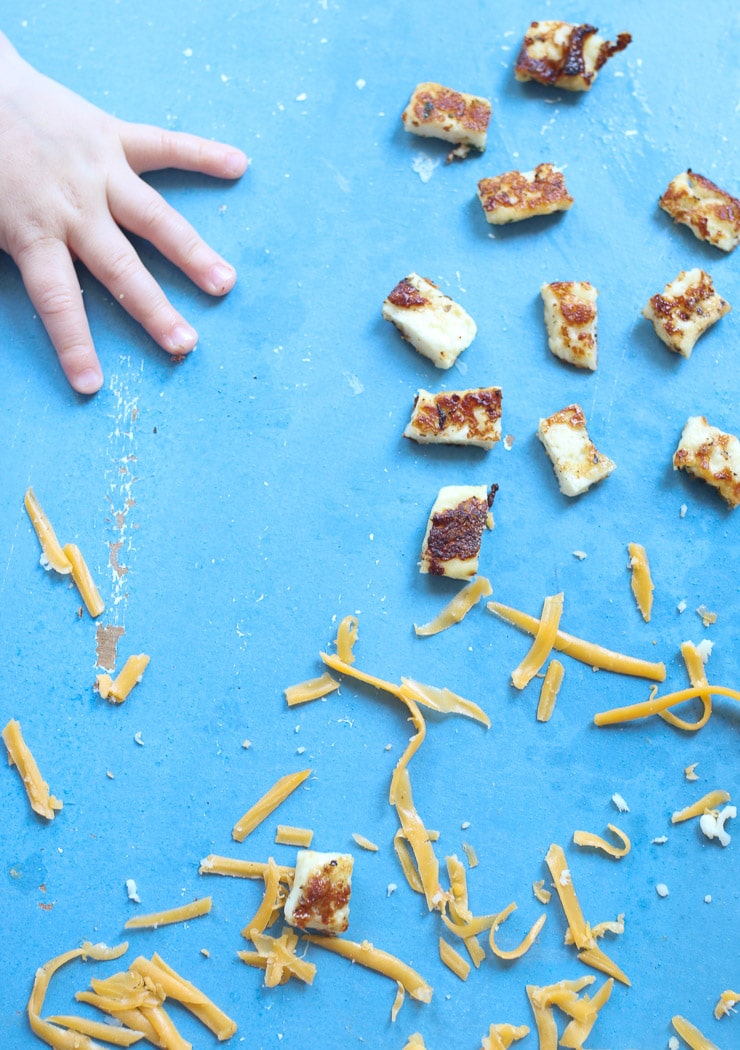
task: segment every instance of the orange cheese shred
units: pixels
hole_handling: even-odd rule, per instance
[[[667,711],[667,709],[694,698],[709,698],[713,695],[725,696],[740,701],[740,691],[725,687],[707,684],[681,690],[658,697],[657,696],[636,704],[620,708],[616,708],[597,713],[594,717],[595,725],[612,725],[634,720]],[[697,726],[688,726],[689,729]]]
[[[404,767],[398,775],[394,803],[402,829],[413,853],[427,904],[430,911],[441,907],[445,897],[439,882],[439,864],[426,828],[414,805],[408,770]]]
[[[236,841],[241,842],[294,791],[307,779],[313,770],[307,769],[282,776],[237,822],[232,831],[232,836]]]
[[[438,942],[440,959],[451,971],[463,981],[467,980],[471,969],[470,965],[444,938],[440,936]]]
[[[91,617],[96,618],[104,611],[105,606],[88,566],[76,544],[68,543],[63,546],[63,551],[71,566],[72,577],[88,612]]]
[[[675,1030],[685,1041],[692,1050],[719,1050],[718,1046],[702,1033],[699,1029],[686,1019],[679,1015],[672,1017],[672,1023]]]
[[[307,934],[306,940],[334,953],[386,976],[401,984],[405,990],[412,998],[425,1003],[430,1003],[432,999],[433,989],[416,970],[391,954],[377,948],[370,941],[355,942],[340,937],[324,938]]]
[[[265,986],[272,987],[286,983],[292,976],[310,985],[313,981],[316,969],[315,965],[296,955],[295,950],[298,943],[298,936],[286,926],[279,937],[272,937],[266,934],[254,932],[253,940],[257,950],[253,952],[249,951],[237,951],[238,957],[247,964],[265,969]]]
[[[529,1034],[529,1027],[525,1025],[518,1026],[514,1026],[510,1024],[491,1024],[489,1028],[489,1033],[482,1038],[481,1050],[508,1050],[512,1043],[522,1039]]]
[[[41,564],[45,567],[66,575],[72,573],[72,566],[60,543],[50,522],[39,502],[32,487],[28,487],[24,497],[24,505],[42,548]]]
[[[63,808],[62,802],[49,793],[49,784],[42,777],[34,756],[23,738],[20,722],[12,718],[1,732],[7,750],[9,764],[16,766],[32,809],[39,815],[49,820],[54,819],[55,813]]]
[[[548,665],[541,687],[536,717],[539,722],[546,722],[551,718],[564,676],[564,668],[562,663],[554,657]]]
[[[439,633],[460,622],[479,601],[483,597],[489,597],[492,593],[492,588],[489,580],[483,577],[478,578],[464,586],[458,593],[441,611],[432,621],[421,626],[414,625],[414,629],[417,636],[430,636]]]
[[[254,916],[246,924],[240,933],[248,940],[253,940],[253,934],[262,934],[269,924],[278,902],[280,879],[279,869],[273,858],[269,858],[264,876],[265,886],[263,898]]]
[[[97,676],[96,683],[100,696],[112,703],[118,704],[125,701],[135,686],[141,682],[144,673],[150,661],[150,657],[146,654],[133,654],[128,657],[123,667],[114,680],[108,674],[101,674]]]
[[[490,929],[489,942],[491,949],[500,959],[511,960],[521,958],[533,945],[546,920],[545,912],[539,917],[516,948],[509,950],[504,950],[497,946],[495,939],[495,935],[499,928],[517,907],[516,903],[512,902],[496,916]]]
[[[682,643],[680,649],[691,685],[695,687],[708,685],[705,670],[705,664],[696,646],[690,640]],[[668,709],[658,712],[661,718],[678,728],[688,731],[696,731],[704,726],[712,715],[712,702],[711,695],[707,693],[698,697],[702,705],[703,712],[700,718],[693,722],[689,722],[675,714]]]
[[[320,676],[286,687],[284,693],[288,706],[294,706],[325,697],[340,687],[340,683],[327,672]]]
[[[631,842],[628,836],[616,826],[610,823],[606,826],[622,843],[622,847],[616,847],[597,834],[581,831],[574,832],[573,839],[576,845],[594,848],[602,851],[614,858],[621,858],[627,855],[631,848]]]
[[[525,657],[512,673],[511,680],[515,688],[522,690],[540,670],[549,657],[557,636],[563,606],[564,594],[561,593],[545,597],[541,617],[538,622],[532,645]]]
[[[646,550],[641,544],[632,542],[628,544],[629,564],[631,571],[631,587],[639,610],[645,622],[650,622],[653,600],[653,594],[654,586],[651,575]]]
[[[142,915],[138,915],[128,920],[124,925],[124,929],[157,928],[161,926],[182,922],[208,914],[211,910],[212,904],[212,897],[203,897],[184,905],[153,913]]]
[[[358,621],[356,617],[352,616],[347,616],[341,622],[339,627],[335,644],[338,657],[343,663],[350,664],[354,662],[353,648],[358,636]]]
[[[702,816],[705,812],[710,811],[731,800],[731,796],[727,791],[720,789],[716,789],[707,793],[694,803],[679,811],[673,813],[671,819],[672,824],[680,823],[698,816]]]

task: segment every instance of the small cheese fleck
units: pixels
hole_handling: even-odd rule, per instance
[[[595,483],[604,479],[615,469],[616,463],[598,451],[589,436],[583,411],[578,404],[572,404],[547,418],[540,419],[537,434],[551,461],[561,493],[572,498],[585,492]]]
[[[669,894],[669,889],[665,883],[658,883],[655,888],[657,893],[661,898],[666,898]]]
[[[471,344],[477,333],[477,326],[468,313],[443,292],[432,281],[412,272],[397,284],[383,302],[382,317],[395,325],[402,337],[412,345],[419,353],[428,358],[440,369],[448,369],[454,364],[459,354]]]
[[[619,812],[629,812],[629,808],[625,800],[620,793],[614,793],[612,796],[612,801],[617,808]]]
[[[141,903],[138,893],[137,886],[135,880],[131,879],[126,879],[126,888],[128,899],[136,903]]]
[[[661,845],[666,843],[668,841],[668,837],[666,835],[662,835],[651,840],[652,844],[657,844]]]

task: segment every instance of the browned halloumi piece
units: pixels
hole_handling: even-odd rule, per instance
[[[740,242],[740,201],[705,177],[689,169],[673,178],[658,203],[675,221],[689,227],[698,239],[704,240],[726,252],[732,251]]]
[[[544,306],[544,314],[549,348],[555,356],[578,367],[595,370],[597,366],[597,290],[587,281],[559,281],[542,284],[541,290]]]
[[[515,66],[515,78],[522,82],[531,80],[573,91],[589,90],[603,65],[611,56],[627,47],[631,41],[630,33],[620,33],[614,43],[599,36],[597,28],[588,24],[578,25],[553,20],[532,22],[525,35]]]
[[[446,486],[440,490],[430,513],[422,546],[420,569],[422,573],[468,580],[477,574],[483,529],[493,527],[491,508],[497,488],[494,484],[487,490],[485,485],[473,486]]]
[[[694,416],[689,418],[683,430],[673,461],[674,469],[681,469],[713,486],[733,509],[740,504],[740,441],[737,436],[724,432],[708,423],[704,416]]]
[[[404,431],[404,436],[420,443],[436,443],[462,445],[473,445],[486,449],[492,448],[501,438],[502,393],[501,387],[490,387],[453,391],[444,391],[433,394],[421,388],[416,395],[411,418]]]
[[[477,325],[463,308],[446,295],[431,281],[412,272],[400,281],[384,300],[382,308],[382,317],[393,323],[400,333],[419,353],[428,358],[439,368],[446,369],[451,367],[461,352],[469,346],[477,333]]]
[[[675,280],[667,284],[663,292],[652,296],[642,311],[643,315],[652,322],[657,335],[670,349],[688,359],[698,339],[704,332],[731,309],[730,304],[716,293],[711,277],[699,267],[688,271],[682,271]]]
[[[569,209],[574,202],[567,189],[563,173],[550,163],[540,163],[534,170],[524,173],[516,170],[480,180],[478,184],[478,196],[488,222],[496,226]]]
[[[423,82],[416,87],[402,115],[402,120],[405,130],[420,136],[442,139],[463,148],[462,152],[454,155],[465,156],[466,147],[474,147],[480,151],[485,150],[492,109],[490,101],[475,95],[457,91],[434,82]]]
[[[573,497],[582,494],[592,485],[608,476],[615,469],[616,463],[598,451],[589,436],[582,408],[577,404],[572,404],[540,422],[537,433],[551,461],[561,491],[564,495]]]
[[[310,928],[328,933],[339,934],[347,930],[349,923],[349,906],[353,865],[353,858],[350,854],[328,853],[305,849],[297,852],[293,884],[284,906],[285,919],[290,925],[303,929]]]

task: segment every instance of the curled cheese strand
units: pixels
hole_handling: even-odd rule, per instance
[[[479,577],[462,588],[458,593],[441,611],[433,620],[422,626],[413,625],[417,636],[429,636],[434,635],[460,622],[481,598],[490,596],[492,592],[490,581],[484,577]]]
[[[564,594],[560,593],[544,599],[542,614],[537,626],[533,642],[530,649],[518,666],[512,673],[511,680],[515,688],[522,690],[540,670],[550,654],[556,639],[562,613]]]
[[[433,989],[418,972],[391,954],[377,948],[370,941],[355,942],[340,937],[324,938],[308,934],[305,939],[314,944],[390,978],[399,983],[412,998],[425,1003],[431,1002]]]
[[[576,845],[595,848],[601,850],[614,858],[621,858],[627,855],[631,848],[631,842],[628,836],[616,826],[610,823],[606,825],[612,833],[622,841],[622,847],[616,847],[597,834],[581,831],[574,832],[573,839]]]
[[[705,672],[704,662],[695,645],[689,641],[685,641],[680,647],[690,681],[692,686],[707,686],[708,682]],[[688,731],[696,731],[704,726],[712,715],[712,705],[711,696],[707,694],[699,696],[703,709],[703,714],[694,722],[689,722],[678,716],[669,710],[659,712],[660,717],[676,727]]]
[[[509,950],[504,950],[497,946],[495,939],[495,933],[517,907],[516,903],[512,902],[496,916],[490,929],[489,942],[491,949],[499,958],[506,960],[514,960],[520,958],[531,948],[546,920],[546,914],[542,913],[516,948]]]
[[[264,932],[274,911],[278,896],[280,877],[279,868],[271,856],[268,860],[264,877],[265,885],[263,898],[253,917],[241,931],[242,936],[249,940],[253,940],[253,933],[260,934]]]
[[[617,724],[638,719],[663,712],[685,701],[699,697],[704,698],[711,703],[711,695],[722,695],[740,701],[740,692],[731,688],[707,684],[689,688],[649,699],[636,704],[597,713],[594,717],[595,724],[600,726]]]

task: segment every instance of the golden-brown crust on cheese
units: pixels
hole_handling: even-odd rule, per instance
[[[441,434],[449,426],[465,430],[469,440],[490,438],[491,428],[501,419],[502,409],[502,392],[500,388],[485,388],[454,392],[441,392],[435,395],[433,403],[426,403],[420,407],[415,407],[414,426],[421,436],[435,436]]]
[[[350,883],[343,873],[337,874],[339,862],[333,859],[324,864],[321,869],[313,872],[301,889],[300,897],[295,906],[292,917],[292,924],[302,929],[320,922],[321,926],[335,933],[345,932],[349,924],[348,916],[344,915],[339,919],[340,913],[346,909],[350,899],[351,889]]]
[[[732,509],[740,505],[740,473],[733,469],[733,463],[738,463],[740,456],[738,449],[738,438],[709,425],[705,417],[696,417],[695,421],[703,425],[704,440],[698,445],[692,440],[687,440],[687,435],[692,419],[688,422],[673,458],[674,469],[682,469],[714,486]]]
[[[445,565],[453,560],[466,561],[477,558],[480,550],[481,539],[488,520],[488,514],[497,490],[498,485],[492,485],[485,500],[474,497],[465,500],[454,506],[434,514],[432,518],[425,553],[429,573],[433,575],[446,575]]]
[[[658,293],[650,298],[646,314],[665,334],[664,342],[678,352],[683,352],[681,348],[682,338],[688,324],[696,325],[701,330],[718,319],[730,310],[729,304],[716,293],[711,276],[703,270],[699,270],[696,279],[680,292],[671,290],[686,276],[683,271],[675,281],[664,290],[670,294]]]
[[[740,201],[719,187],[709,179],[689,169],[675,177],[659,200],[659,205],[677,222],[688,226],[697,237],[727,251],[732,250],[740,241]]]
[[[520,81],[534,80],[545,85],[555,85],[574,90],[588,90],[600,69],[611,56],[627,47],[632,39],[630,33],[620,33],[614,43],[602,39],[596,55],[586,57],[586,44],[598,31],[595,26],[587,24],[569,26],[563,22],[535,22],[530,25],[525,35],[515,66],[515,78]],[[555,41],[556,34],[561,37],[562,42]],[[550,44],[539,50],[537,45]]]
[[[558,305],[548,324],[548,334],[551,338],[551,349],[556,352],[552,344],[555,339],[563,345],[557,356],[568,356],[577,364],[586,364],[590,367],[595,367],[596,345],[595,325],[597,318],[597,307],[595,299],[587,298],[585,292],[591,292],[592,286],[586,282],[556,281],[546,285]]]
[[[389,302],[402,309],[418,307],[422,307],[428,304],[429,300],[421,294],[421,293],[408,278],[404,278],[399,282],[389,294],[387,298]],[[433,287],[438,287],[430,281]]]
[[[516,170],[480,180],[478,184],[478,194],[483,208],[489,221],[503,223],[569,209],[574,202],[567,189],[563,173],[549,163],[541,163],[530,173],[523,173]]]
[[[410,130],[425,126],[438,128],[441,132],[450,133],[457,127],[463,132],[470,132],[476,136],[485,135],[490,121],[491,105],[487,100],[456,91],[434,82],[426,82],[418,85],[402,115],[403,124]]]

